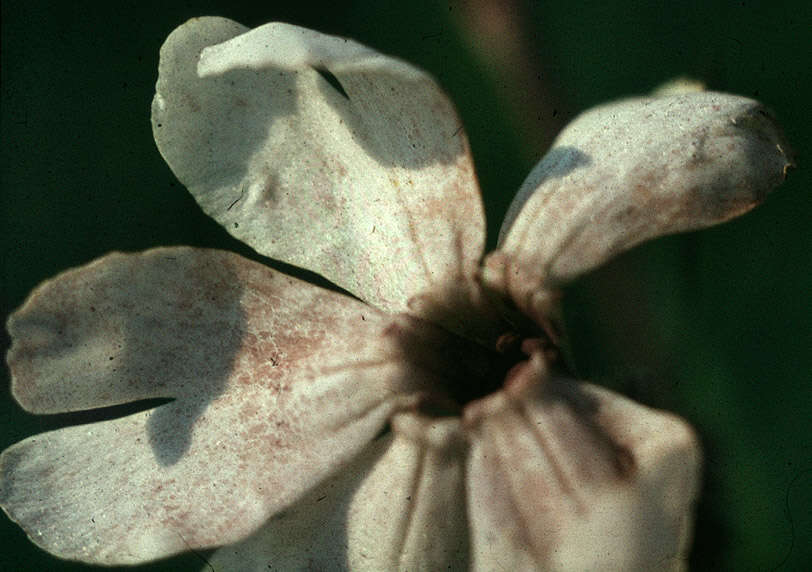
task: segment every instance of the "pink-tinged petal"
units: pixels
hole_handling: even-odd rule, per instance
[[[671,415],[643,407],[606,390],[564,379],[550,379],[539,383],[525,378],[520,383],[469,407],[466,418],[473,439],[467,467],[473,570],[682,570],[690,543],[693,504],[697,493],[700,456],[695,437],[687,424]]]
[[[508,213],[500,237],[499,249],[485,261],[484,280],[493,288],[509,295],[520,308],[532,315],[543,313],[550,300],[540,292],[548,291],[607,261],[610,257],[641,242],[662,235],[706,227],[744,213],[763,200],[783,180],[792,162],[774,118],[759,103],[742,97],[716,93],[685,93],[666,97],[632,99],[602,106],[578,116],[558,137],[552,148],[526,179]]]
[[[360,486],[353,499],[348,512],[349,563],[351,570],[467,570],[468,546],[464,485],[464,455],[468,447],[463,439],[458,418],[429,418],[404,412],[393,419],[394,439],[392,445]]]
[[[209,558],[209,563],[216,572],[285,572],[293,570],[322,570],[339,571],[348,569],[347,511],[353,496],[359,485],[390,446],[393,437],[390,433],[372,442],[359,455],[329,478],[315,487],[296,503],[277,514],[254,534],[238,543],[220,548]]]
[[[464,444],[457,419],[429,419],[409,413],[396,415],[393,421],[393,432],[376,441],[356,460],[288,510],[273,519],[255,535],[243,542],[217,551],[210,561],[216,570],[275,571],[314,569],[319,570],[467,570],[468,546],[464,491]]]
[[[67,272],[39,287],[9,322],[14,344],[9,355],[14,395],[29,411],[52,412],[91,408],[149,397],[177,398],[153,410],[110,421],[65,429],[32,437],[6,450],[0,460],[0,504],[39,546],[61,557],[105,564],[135,563],[190,549],[239,541],[358,453],[399,407],[414,406],[417,384],[427,384],[430,375],[403,361],[403,340],[409,321],[393,328],[391,318],[351,298],[306,284],[231,253],[184,248],[162,248],[135,255],[112,254],[85,267]]]
[[[394,312],[406,310],[409,298],[450,285],[474,273],[484,245],[484,218],[467,140],[455,110],[438,86],[426,73],[348,40],[281,23],[269,24],[250,31],[222,17],[191,20],[173,32],[162,47],[158,82],[152,112],[154,137],[168,164],[205,211],[235,236],[265,255],[315,271],[376,306]]]

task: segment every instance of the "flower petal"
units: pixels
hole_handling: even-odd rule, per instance
[[[403,348],[390,317],[348,297],[312,286],[230,253],[186,248],[163,248],[136,255],[113,254],[80,269],[71,270],[39,287],[8,324],[14,340],[9,356],[14,395],[29,411],[46,412],[84,409],[149,397],[177,398],[158,408],[115,420],[64,429],[32,437],[6,450],[0,460],[0,503],[39,546],[61,557],[105,564],[135,563],[194,548],[239,541],[359,452],[399,407],[414,406],[416,386],[428,376],[402,359]]]
[[[474,274],[484,243],[484,218],[467,140],[453,107],[436,83],[423,72],[395,59],[385,57],[357,43],[286,24],[272,23],[250,31],[222,17],[191,20],[173,32],[162,47],[159,77],[153,107],[153,132],[161,153],[207,214],[262,254],[318,272],[377,307],[392,311],[404,311],[411,297]]]
[[[551,150],[529,175],[511,206],[501,232],[499,250],[486,260],[485,281],[493,288],[508,293],[519,306],[532,315],[539,313],[531,304],[544,304],[537,292],[552,289],[601,264],[620,252],[655,236],[705,227],[732,218],[752,208],[783,180],[791,161],[774,118],[758,103],[742,97],[716,93],[685,93],[666,97],[632,99],[602,106],[580,115],[559,135]]]
[[[467,570],[468,547],[463,478],[463,460],[464,446],[456,419],[428,419],[404,412],[393,419],[393,432],[379,439],[356,460],[337,475],[318,487],[303,500],[272,520],[255,535],[240,544],[219,549],[210,561],[216,570],[275,571],[312,569],[325,570]]]
[[[336,571],[348,569],[347,509],[357,488],[391,445],[392,437],[391,432],[371,443],[354,459],[291,506],[277,514],[254,534],[238,543],[218,549],[208,561],[215,572],[286,572],[292,570],[325,570]]]
[[[359,488],[349,509],[348,526],[350,570],[467,570],[468,546],[464,490],[464,454],[466,450],[458,418],[432,419],[404,412],[393,419],[392,425],[395,436],[392,446]]]
[[[515,390],[508,390],[476,404],[466,417],[473,437],[467,472],[474,570],[657,570],[682,568],[690,542],[692,505],[697,493],[699,453],[694,435],[686,424],[673,416],[648,409],[605,390],[559,378]]]

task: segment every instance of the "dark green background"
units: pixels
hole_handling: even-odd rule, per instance
[[[785,185],[754,213],[716,229],[658,240],[631,252],[572,286],[566,305],[578,372],[619,388],[645,402],[676,410],[700,429],[706,451],[705,492],[700,505],[692,564],[696,570],[799,570],[812,559],[812,302],[812,202],[809,170],[812,30],[809,2],[594,2],[519,3],[510,39],[525,45],[528,68],[503,69],[482,60],[483,28],[466,29],[463,5],[433,2],[399,2],[397,8],[383,8],[376,2],[348,2],[337,8],[301,0],[294,3],[215,1],[75,3],[3,1],[2,7],[2,313],[7,315],[41,280],[113,250],[137,250],[159,245],[190,244],[249,252],[201,213],[164,164],[152,142],[149,115],[160,43],[173,28],[194,15],[223,15],[252,27],[276,19],[352,37],[430,70],[449,91],[460,110],[471,140],[493,234],[515,190],[560,125],[580,110],[613,98],[646,91],[666,79],[685,73],[703,79],[713,88],[757,97],[777,112],[800,163]],[[90,569],[52,559],[34,547],[8,519],[0,518],[0,570]],[[27,416],[11,401],[4,370],[0,398],[0,448],[65,421]],[[198,569],[200,558],[191,555],[143,568],[150,570]],[[505,72],[533,70],[524,79]]]

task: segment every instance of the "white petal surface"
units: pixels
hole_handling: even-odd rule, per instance
[[[782,181],[791,162],[775,120],[757,102],[741,97],[716,93],[686,93],[664,97],[632,99],[602,106],[581,115],[565,128],[550,150],[525,181],[508,213],[500,237],[499,249],[486,260],[485,278],[491,287],[511,295],[518,306],[533,316],[544,310],[531,306],[544,304],[538,292],[556,287],[601,264],[619,252],[656,236],[705,227],[731,218],[752,208]]]
[[[236,570],[243,572],[285,572],[297,570],[320,570],[339,571],[348,569],[347,511],[354,493],[391,444],[392,438],[391,432],[369,444],[359,456],[343,467],[335,474],[321,483],[293,505],[277,514],[254,534],[238,543],[218,549],[207,561],[212,567],[204,566],[201,571],[231,572]]]
[[[153,410],[110,421],[64,429],[32,437],[6,450],[0,460],[0,504],[39,546],[61,557],[105,564],[135,563],[198,547],[215,546],[240,540],[351,458],[372,439],[399,406],[411,406],[410,389],[425,380],[424,374],[401,362],[403,347],[389,318],[356,300],[306,284],[230,253],[186,248],[162,248],[135,255],[112,254],[85,267],[67,272],[39,287],[8,323],[14,341],[9,356],[14,395],[29,411],[50,412],[90,408],[148,397],[177,398]]]
[[[219,549],[210,560],[216,571],[240,570],[248,572],[302,570],[345,570],[377,572],[383,570],[467,570],[468,546],[463,477],[463,455],[465,447],[460,435],[458,419],[429,420],[407,412],[394,417],[392,433],[373,443],[362,455],[291,508],[273,519],[255,535],[238,544]]]
[[[392,446],[358,490],[349,509],[348,526],[350,570],[467,570],[468,546],[464,490],[464,457],[466,447],[462,437],[458,418],[432,419],[405,413],[395,417],[392,425],[395,436]]]
[[[428,75],[396,59],[385,57],[357,43],[277,22],[250,31],[222,17],[191,20],[173,32],[162,47],[159,76],[153,107],[153,132],[161,153],[207,214],[262,254],[318,272],[372,304],[391,311],[403,311],[412,296],[442,288],[475,271],[484,244],[484,220],[467,140],[453,106]],[[340,89],[325,78],[337,79]]]
[[[544,385],[534,385],[518,391],[510,390],[485,399],[469,418],[473,438],[467,471],[473,570],[625,570],[678,570],[684,568],[691,535],[691,514],[697,490],[699,454],[693,434],[685,423],[665,413],[653,411],[602,389],[565,380],[547,380]]]

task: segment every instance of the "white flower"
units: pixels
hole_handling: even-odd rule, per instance
[[[90,409],[156,397],[175,400],[143,413],[31,437],[2,453],[0,504],[37,544],[59,557],[103,564],[135,564],[191,549],[221,546],[211,564],[225,570],[355,569],[604,570],[682,568],[689,545],[700,458],[693,432],[683,421],[568,377],[555,355],[554,313],[560,286],[641,240],[725,221],[755,205],[782,180],[790,163],[772,118],[753,100],[716,93],[689,93],[627,100],[588,111],[569,125],[523,185],[502,229],[498,249],[484,258],[484,218],[466,136],[450,102],[426,73],[347,40],[276,22],[251,31],[223,18],[191,19],[171,34],[163,47],[152,121],[159,150],[208,215],[262,254],[317,272],[361,299],[322,289],[227,252],[165,247],[138,254],[113,254],[40,285],[9,321],[14,396],[29,412],[50,413]]]

